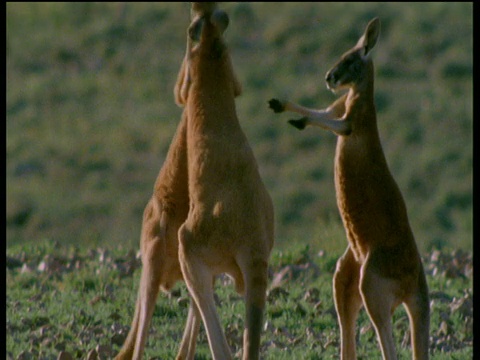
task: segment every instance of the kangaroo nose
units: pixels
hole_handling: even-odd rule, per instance
[[[336,86],[337,79],[334,71],[329,71],[326,75],[325,79],[327,87],[329,90],[333,90]]]
[[[332,73],[331,71],[327,73],[325,79],[327,83],[330,83],[335,81],[333,71]]]

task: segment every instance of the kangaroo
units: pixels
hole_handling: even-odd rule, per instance
[[[326,74],[326,86],[334,92],[344,89],[349,91],[324,110],[312,110],[288,101],[270,100],[269,105],[275,112],[292,111],[305,116],[288,122],[300,130],[308,126],[317,126],[335,133],[338,137],[334,165],[336,199],[348,240],[347,250],[337,263],[333,281],[333,289],[341,336],[341,359],[356,359],[355,324],[360,308],[364,306],[375,328],[383,359],[396,359],[391,320],[394,309],[402,302],[406,308],[410,322],[413,359],[428,359],[429,337],[429,294],[422,263],[408,219],[404,199],[388,167],[379,138],[374,100],[374,68],[370,53],[377,41],[380,30],[380,20],[376,17],[368,23],[364,33],[354,47],[342,55],[340,59]]]
[[[186,100],[187,126],[187,149],[189,208],[187,218],[178,231],[180,268],[193,302],[188,320],[196,324],[189,329],[196,329],[199,314],[206,329],[210,349],[215,360],[231,360],[231,354],[215,308],[213,282],[216,274],[227,273],[234,279],[236,290],[245,297],[246,316],[243,346],[243,360],[258,359],[268,276],[268,262],[274,239],[274,217],[272,201],[260,177],[256,160],[238,121],[234,99],[242,91],[234,72],[229,52],[222,35],[229,22],[228,14],[219,10],[214,10],[196,18],[188,30],[186,55],[183,68],[183,78],[178,85],[181,98]]]
[[[187,217],[189,209],[187,149],[187,111],[184,110],[175,135],[170,146],[164,163],[155,182],[153,194],[144,211],[141,235],[142,272],[134,317],[130,331],[121,350],[115,360],[138,359],[142,358],[152,316],[159,290],[167,292],[179,281],[183,280],[183,276],[178,258],[178,230]],[[194,358],[197,337],[200,326],[200,318],[195,302],[191,301],[184,333],[176,360]],[[192,25],[189,30],[189,34],[193,39],[198,40],[200,23],[199,18],[205,14],[213,12],[216,7],[216,3],[192,3]],[[186,59],[184,59],[181,66],[174,91],[176,105],[185,106],[186,98],[184,83],[185,77]],[[238,90],[235,96],[240,95]]]

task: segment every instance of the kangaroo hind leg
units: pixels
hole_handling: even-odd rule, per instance
[[[398,285],[395,279],[386,278],[380,275],[378,271],[369,265],[369,260],[367,259],[366,263],[362,266],[360,282],[360,291],[363,301],[365,307],[375,329],[382,353],[383,360],[397,360],[392,329],[392,314],[399,301],[396,295]]]
[[[159,236],[160,232],[159,226],[160,220],[160,211],[151,199],[145,210],[142,226],[142,236],[141,240],[142,256],[142,262],[143,266],[137,300],[134,318],[129,334],[119,354],[117,355],[116,360],[137,359],[141,359],[147,338],[149,328],[160,286],[162,271],[162,257],[165,256],[165,240]]]
[[[337,313],[341,336],[341,360],[347,360],[356,359],[356,344],[355,335],[356,321],[359,311],[362,306],[362,299],[359,290],[360,265],[355,259],[349,246],[343,256],[338,260],[333,282],[333,287],[335,306]]]
[[[429,300],[428,289],[423,269],[419,274],[418,286],[415,290],[412,295],[407,298],[404,303],[406,309],[410,320],[411,338],[411,343],[413,355],[413,359],[418,360],[425,360],[429,358],[429,321],[430,323],[429,314],[430,311],[429,306]]]
[[[224,334],[215,308],[213,282],[214,275],[211,270],[199,255],[199,247],[194,245],[201,243],[188,228],[185,222],[181,227],[179,231],[179,260],[183,276],[188,289],[197,306],[207,332],[207,336],[209,344],[214,360],[228,360],[232,358],[230,350]]]
[[[257,254],[253,255],[249,250],[248,255],[239,257],[237,261],[243,276],[246,317],[246,321],[245,326],[243,342],[243,360],[259,360],[260,344],[266,298],[266,293],[268,281],[268,256],[260,256]]]
[[[201,318],[195,301],[191,298],[187,319],[186,325],[184,333],[176,360],[193,360],[195,352],[197,338],[200,327]]]

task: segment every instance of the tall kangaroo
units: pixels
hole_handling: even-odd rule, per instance
[[[268,278],[268,262],[274,239],[274,218],[272,201],[260,177],[256,160],[239,123],[236,112],[235,98],[240,92],[240,86],[234,73],[229,52],[222,35],[229,21],[227,14],[219,9],[196,18],[188,29],[187,50],[183,68],[183,83],[178,84],[182,98],[186,99],[187,125],[187,147],[189,210],[186,220],[179,230],[179,258],[182,274],[194,302],[192,321],[196,321],[199,313],[206,329],[210,349],[215,360],[231,360],[231,354],[215,308],[213,282],[216,274],[227,273],[234,279],[236,290],[244,295],[246,312],[243,348],[243,360],[259,359],[260,339]]]
[[[178,257],[178,230],[185,221],[189,211],[189,198],[187,152],[187,110],[184,109],[180,122],[154,186],[154,192],[144,211],[140,244],[141,248],[143,266],[134,317],[130,331],[121,350],[115,360],[141,359],[142,357],[155,304],[160,289],[167,292],[172,288],[177,281],[184,280]],[[184,333],[177,356],[177,360],[194,358],[196,343],[201,319],[195,302],[191,301]],[[192,3],[192,24],[189,28],[189,36],[194,40],[198,41],[200,29],[203,22],[200,17],[208,13],[212,13],[216,8],[216,3]],[[185,106],[189,81],[186,81],[185,71],[187,55],[180,69],[174,91],[175,99],[179,106]],[[235,96],[240,94],[240,89],[237,85]],[[225,22],[220,30],[225,31]]]
[[[394,309],[401,303],[405,305],[409,318],[414,359],[428,359],[429,335],[429,300],[428,289],[421,259],[409,223],[405,204],[401,193],[389,170],[379,138],[374,101],[374,68],[370,53],[377,41],[380,30],[380,20],[376,18],[369,22],[363,35],[354,47],[342,55],[340,59],[326,75],[327,87],[334,91],[345,89],[349,91],[324,110],[312,110],[288,101],[270,100],[270,106],[275,112],[292,111],[305,116],[301,119],[289,121],[292,125],[300,129],[310,126],[319,126],[338,135],[334,167],[337,205],[343,221],[349,244],[345,253],[338,261],[333,281],[334,298],[341,332],[341,359],[356,359],[355,324],[360,308],[364,305],[375,328],[384,359],[396,359],[391,320]]]

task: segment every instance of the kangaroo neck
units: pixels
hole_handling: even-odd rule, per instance
[[[357,85],[350,88],[346,101],[346,106],[345,115],[347,119],[351,124],[352,128],[351,134],[347,136],[339,136],[337,144],[337,154],[338,166],[349,159],[355,159],[354,163],[368,162],[368,161],[384,163],[385,161],[377,125],[376,110],[374,100],[374,90],[373,73],[370,71],[371,77]]]
[[[189,129],[199,132],[229,133],[232,131],[238,131],[239,124],[235,110],[235,105],[234,101],[227,98],[223,101],[219,101],[218,96],[210,96],[204,93],[197,98],[192,99],[192,105],[189,109]]]
[[[350,88],[346,101],[346,114],[347,120],[351,122],[352,128],[352,134],[349,136],[360,137],[369,137],[378,138],[378,132],[376,116],[376,110],[374,98],[374,89],[373,74],[370,78]]]

